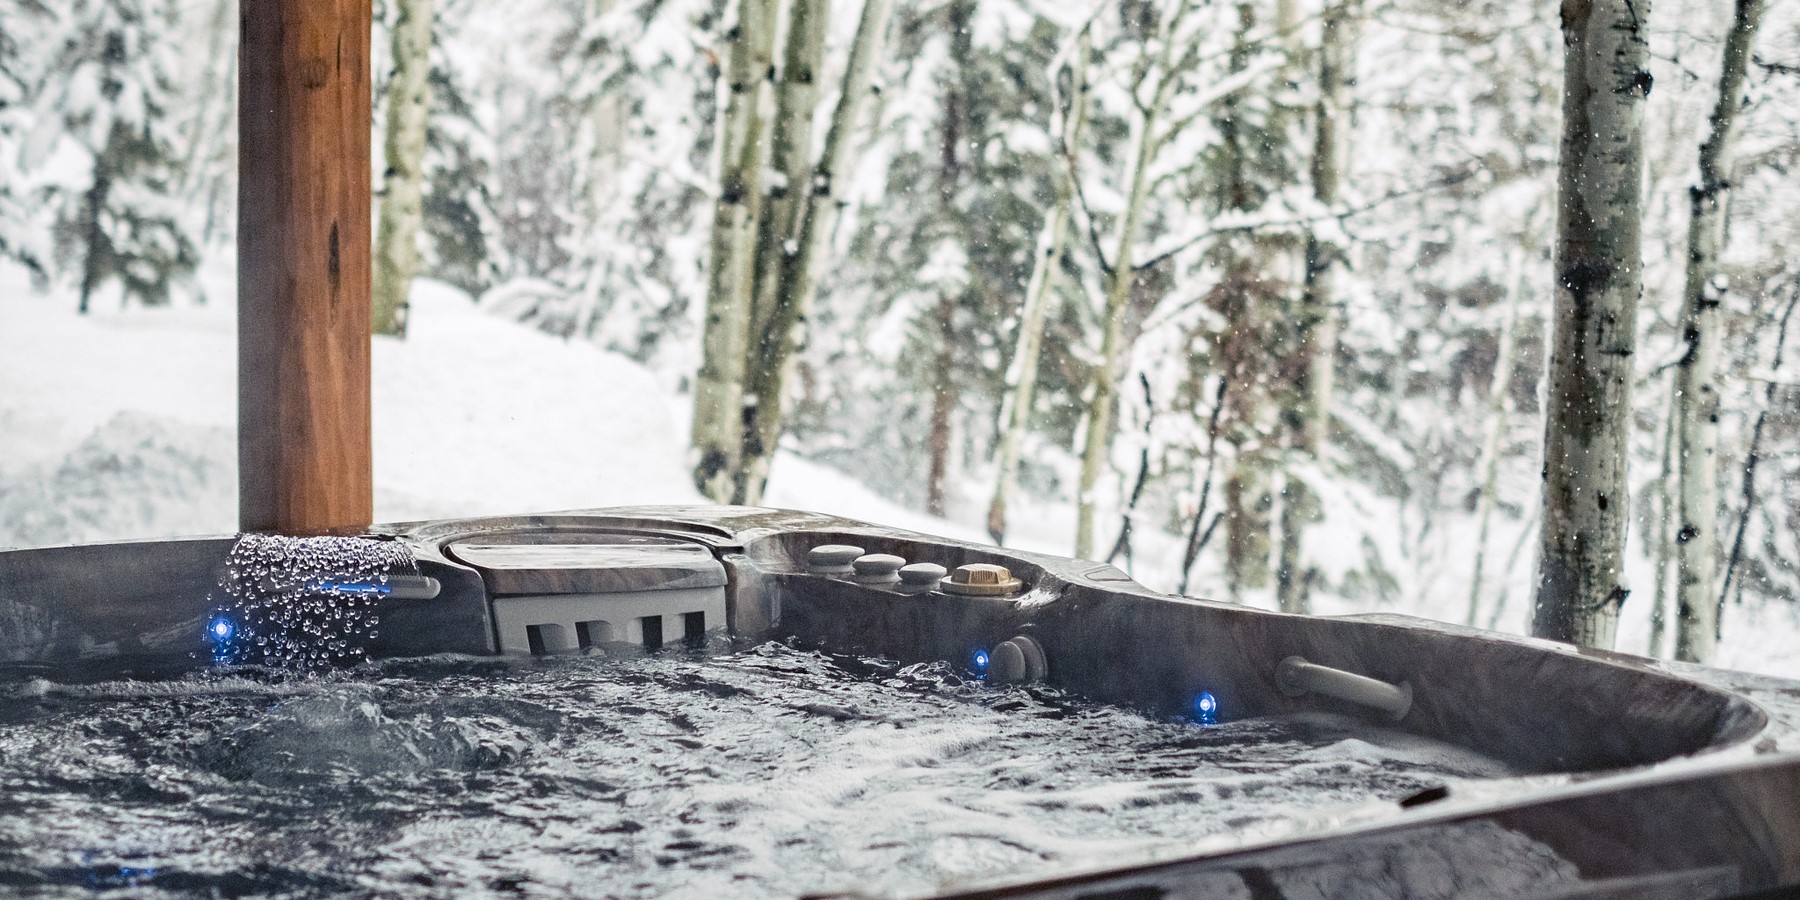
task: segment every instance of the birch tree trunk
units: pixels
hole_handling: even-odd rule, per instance
[[[1231,602],[1244,602],[1246,590],[1266,587],[1274,570],[1269,560],[1274,534],[1273,522],[1272,461],[1279,448],[1262,434],[1270,391],[1259,384],[1267,368],[1262,336],[1268,330],[1264,320],[1271,316],[1269,299],[1251,288],[1262,279],[1263,260],[1239,258],[1229,261],[1222,285],[1225,328],[1217,347],[1223,378],[1237,387],[1232,396],[1233,436],[1227,440],[1232,448],[1223,496],[1225,537],[1225,581]],[[1221,185],[1226,210],[1247,214],[1257,206],[1250,193],[1249,140],[1239,122],[1248,98],[1234,92],[1223,95],[1218,120],[1219,140],[1228,161]],[[1252,3],[1237,4],[1238,26],[1228,64],[1231,79],[1240,79],[1249,68],[1253,52],[1257,9]],[[1300,40],[1297,31],[1285,31],[1282,75],[1291,87],[1298,84]],[[1273,259],[1281,276],[1303,283],[1304,254],[1286,249]],[[1277,9],[1277,20],[1297,14],[1294,3]]]
[[[1676,372],[1678,505],[1676,606],[1677,612],[1676,657],[1684,661],[1710,663],[1716,650],[1722,598],[1714,593],[1717,571],[1717,525],[1718,361],[1720,346],[1720,304],[1725,290],[1718,262],[1725,238],[1730,149],[1743,99],[1746,70],[1765,0],[1736,0],[1724,51],[1716,105],[1709,120],[1709,134],[1699,150],[1699,183],[1690,190],[1690,222],[1682,320],[1683,340],[1688,344]]]
[[[1627,474],[1636,314],[1641,291],[1640,208],[1642,173],[1643,108],[1651,86],[1646,37],[1649,0],[1564,0],[1562,11],[1565,63],[1555,276],[1557,287],[1548,382],[1538,585],[1533,618],[1533,635],[1607,649],[1613,645],[1619,612],[1627,594],[1622,567],[1629,508]]]
[[[219,60],[218,69],[209,68],[200,106],[194,120],[196,126],[211,137],[194,140],[183,165],[182,192],[204,208],[203,244],[209,244],[235,214],[230,196],[234,189],[231,166],[235,165],[236,115],[238,83],[237,24],[238,4],[232,0],[221,0],[216,10],[209,46],[210,58]],[[215,93],[220,101],[216,105],[208,102]]]
[[[1243,603],[1246,589],[1259,589],[1267,585],[1270,569],[1268,562],[1271,540],[1270,520],[1275,500],[1270,489],[1270,474],[1262,452],[1239,445],[1233,455],[1232,470],[1225,483],[1224,500],[1226,523],[1226,577],[1228,598],[1233,602]]]
[[[790,192],[809,186],[797,199],[795,231],[775,259],[779,275],[765,313],[759,311],[756,335],[757,356],[749,371],[742,420],[743,461],[734,489],[734,503],[759,505],[785,421],[786,391],[817,287],[817,266],[833,231],[842,200],[840,178],[854,170],[853,139],[863,107],[871,92],[892,8],[892,0],[866,0],[846,67],[842,89],[828,126],[824,147],[817,167],[810,163],[811,110],[817,101],[810,101],[806,117],[807,141],[798,144],[800,167],[791,173]],[[823,49],[824,0],[796,0],[818,4],[819,41],[810,58],[816,72]]]
[[[1664,658],[1668,620],[1670,571],[1674,563],[1675,550],[1672,531],[1675,508],[1674,450],[1678,434],[1676,419],[1677,399],[1671,386],[1662,436],[1662,447],[1656,499],[1654,547],[1656,568],[1653,583],[1654,593],[1650,618],[1650,631],[1646,655],[1655,658]]]
[[[786,302],[800,320],[809,313],[816,290],[818,261],[831,239],[844,200],[840,180],[847,181],[855,167],[856,154],[852,151],[853,140],[864,105],[874,93],[874,73],[883,55],[885,36],[893,7],[893,0],[865,0],[847,63],[842,88],[828,126],[825,142],[818,165],[814,168],[799,224],[796,252],[785,256],[780,295],[789,298]],[[871,128],[880,125],[880,106],[871,115]]]
[[[621,91],[602,88],[597,96],[589,97],[582,111],[585,120],[588,145],[581,197],[587,208],[587,214],[598,221],[618,199],[622,152],[627,128],[627,99]],[[612,12],[617,0],[590,0],[588,14],[590,21],[600,21]],[[592,319],[582,326],[591,329]]]
[[[829,4],[826,0],[791,0],[771,140],[770,170],[777,179],[768,192],[758,229],[750,277],[753,293],[740,434],[742,460],[734,476],[732,495],[734,504],[758,505],[783,425],[783,397],[799,318],[780,295],[779,278],[785,256],[798,249],[795,231],[796,194],[810,180],[812,120],[817,107],[817,77],[822,63],[824,27]]]
[[[956,298],[948,293],[939,297],[933,328],[938,332],[937,350],[933,366],[933,384],[931,410],[929,419],[926,511],[931,515],[943,517],[946,513],[953,424],[952,416],[959,399],[954,364]]]
[[[1077,527],[1074,556],[1086,559],[1093,555],[1095,535],[1096,485],[1111,448],[1112,410],[1117,398],[1117,382],[1124,352],[1124,317],[1135,275],[1132,253],[1148,193],[1148,171],[1162,145],[1164,136],[1158,130],[1178,73],[1172,71],[1176,33],[1191,6],[1191,0],[1179,0],[1158,31],[1151,97],[1147,100],[1138,99],[1133,124],[1136,142],[1128,177],[1127,205],[1121,218],[1103,316],[1104,326],[1100,356],[1094,368],[1093,385],[1088,404],[1083,453],[1077,492]]]
[[[1298,347],[1303,363],[1295,413],[1296,433],[1292,435],[1291,456],[1311,465],[1320,459],[1330,412],[1338,331],[1335,282],[1343,250],[1309,229],[1306,239]],[[1355,0],[1342,0],[1327,7],[1322,22],[1314,138],[1310,174],[1314,199],[1325,209],[1337,203],[1343,168],[1347,162],[1348,117],[1353,69]],[[1306,481],[1289,475],[1285,480],[1280,522],[1281,534],[1276,574],[1278,605],[1281,611],[1302,614],[1309,611],[1308,583],[1303,550],[1304,529],[1322,516],[1319,498]]]
[[[935,350],[931,368],[930,413],[927,439],[928,463],[925,506],[931,515],[944,516],[946,504],[946,485],[952,441],[952,415],[959,398],[955,374],[955,323],[962,287],[940,291],[930,326],[935,335]],[[939,165],[934,191],[941,221],[962,225],[956,202],[964,153],[965,129],[970,103],[966,67],[958,64],[944,97],[939,136]],[[951,58],[964,65],[974,55],[968,28],[975,9],[973,0],[963,0],[950,7]]]
[[[1017,470],[1022,442],[1029,427],[1047,311],[1065,246],[1075,186],[1077,153],[1086,122],[1088,99],[1087,69],[1091,53],[1091,32],[1084,28],[1077,40],[1076,56],[1070,68],[1072,95],[1058,131],[1060,161],[1054,184],[1054,201],[1040,231],[1037,254],[1021,308],[1019,330],[1003,403],[1003,431],[998,452],[996,484],[987,519],[988,533],[997,545],[1003,544],[1006,527],[1007,502]]]
[[[1314,199],[1327,209],[1338,203],[1343,173],[1349,161],[1349,116],[1352,100],[1350,89],[1354,78],[1355,32],[1359,0],[1343,0],[1330,6],[1323,17],[1319,69],[1319,87],[1310,175]],[[1301,344],[1306,355],[1301,442],[1303,452],[1316,459],[1325,440],[1334,382],[1338,326],[1336,310],[1336,278],[1344,250],[1310,229],[1306,238]]]
[[[1078,485],[1077,529],[1074,556],[1081,559],[1091,558],[1095,539],[1096,484],[1110,451],[1112,406],[1116,403],[1124,316],[1134,276],[1132,268],[1132,243],[1141,220],[1147,185],[1146,170],[1154,154],[1153,119],[1148,115],[1141,117],[1141,133],[1133,159],[1125,213],[1122,219],[1113,260],[1113,270],[1105,300],[1103,334],[1099,360],[1094,367],[1093,385],[1088,404],[1083,454]]]
[[[741,0],[738,24],[730,34],[729,91],[721,136],[719,189],[709,241],[706,312],[702,332],[702,357],[695,384],[692,441],[696,458],[694,479],[697,490],[716,502],[729,502],[741,458],[744,379],[750,326],[749,259],[760,204],[763,131],[762,106],[772,57],[774,0]]]
[[[396,19],[390,36],[394,67],[386,97],[384,154],[385,164],[373,262],[372,329],[376,334],[405,336],[408,293],[419,264],[417,242],[422,212],[423,166],[430,101],[429,76],[433,18],[432,0],[396,0]]]

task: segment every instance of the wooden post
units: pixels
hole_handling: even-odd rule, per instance
[[[370,0],[240,0],[239,181],[238,277],[240,529],[308,534],[357,532],[372,522],[370,391],[371,177]]]

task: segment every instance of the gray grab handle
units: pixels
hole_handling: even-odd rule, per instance
[[[441,590],[441,583],[436,579],[428,576],[406,575],[391,575],[387,577],[388,598],[396,600],[424,600],[436,598]]]
[[[1396,685],[1343,670],[1315,664],[1299,656],[1289,656],[1278,664],[1275,674],[1276,684],[1289,697],[1315,693],[1384,712],[1396,722],[1404,718],[1412,707],[1413,691],[1409,681]]]

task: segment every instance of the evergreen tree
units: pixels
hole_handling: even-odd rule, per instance
[[[692,321],[703,292],[704,214],[712,184],[703,174],[714,151],[715,71],[710,48],[723,22],[723,3],[713,0],[610,2],[585,3],[569,50],[558,60],[567,142],[553,151],[571,165],[568,196],[557,202],[574,226],[563,243],[570,262],[558,281],[566,292],[563,308],[568,331],[642,361],[655,361],[667,369],[691,370],[695,360]]]
[[[7,26],[0,29],[0,260],[11,260],[28,268],[40,282],[46,277],[51,255],[39,235],[44,233],[32,202],[31,174],[22,160],[25,139],[33,132],[36,121],[31,96],[38,83],[36,68],[46,51],[40,45],[54,19],[48,8],[35,0],[4,0],[0,5]]]
[[[383,173],[378,192],[378,223],[375,238],[371,300],[373,333],[403,337],[406,329],[406,309],[412,281],[419,267],[418,236],[421,224],[425,178],[423,167],[432,108],[430,59],[434,33],[433,0],[394,0],[392,21],[386,23],[391,40],[391,68],[384,93]]]
[[[838,246],[843,263],[827,267],[799,382],[792,434],[805,452],[875,480],[906,502],[951,508],[959,502],[956,473],[986,463],[997,443],[997,414],[1021,296],[1032,270],[1044,202],[1054,191],[1055,156],[1047,133],[1051,87],[1046,72],[1066,33],[1054,10],[996,2],[900,7],[895,17],[889,78],[880,104],[888,111],[870,154],[869,174]],[[1070,422],[1068,373],[1064,303],[1053,301],[1042,392],[1049,417]],[[1024,480],[1036,480],[1055,468],[1041,469],[1024,460]]]
[[[434,60],[431,78],[432,116],[428,125],[424,163],[426,177],[420,223],[426,237],[422,270],[478,298],[494,283],[503,261],[495,237],[498,228],[491,195],[492,142],[477,118],[466,88],[452,67]]]
[[[21,163],[28,172],[41,166],[52,172],[35,187],[33,199],[54,208],[58,273],[78,285],[80,310],[86,312],[95,293],[108,282],[118,282],[126,298],[152,305],[169,303],[174,286],[197,266],[197,251],[174,197],[178,168],[171,32],[176,25],[172,6],[164,0],[80,0],[53,10],[52,38],[39,45],[51,55],[31,93],[38,131],[27,139]]]

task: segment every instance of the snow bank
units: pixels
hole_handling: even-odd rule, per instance
[[[33,296],[19,284],[0,281],[0,547],[235,531],[236,509],[235,314],[229,306],[107,312],[79,318],[52,297]],[[628,359],[485,315],[463,294],[440,284],[422,281],[414,293],[412,331],[405,341],[377,338],[373,354],[376,517],[383,521],[643,503],[689,503],[697,500],[682,467],[684,441],[673,408],[652,374]]]
[[[232,532],[236,522],[236,321],[228,290],[210,290],[224,305],[162,310],[102,310],[82,318],[58,295],[36,296],[16,273],[0,272],[0,547]],[[585,341],[567,341],[486,313],[462,293],[438,282],[420,281],[413,292],[407,339],[376,338],[373,353],[373,431],[377,521],[393,521],[637,504],[699,502],[684,466],[686,406],[641,365]],[[843,475],[785,453],[775,463],[769,503],[869,519],[965,539],[979,539],[979,532],[901,508]]]
[[[121,411],[78,443],[62,459],[44,459],[16,469],[0,468],[0,546],[48,544],[231,531],[236,516],[235,437],[231,430],[215,426],[185,424],[171,418]],[[0,428],[11,422],[10,410],[0,411]]]
[[[424,282],[413,292],[410,333],[404,341],[378,337],[373,351],[374,454],[378,520],[528,512],[622,504],[698,502],[683,464],[685,442],[675,410],[652,373],[631,361],[584,341],[568,341],[482,313],[464,294],[438,283]]]

